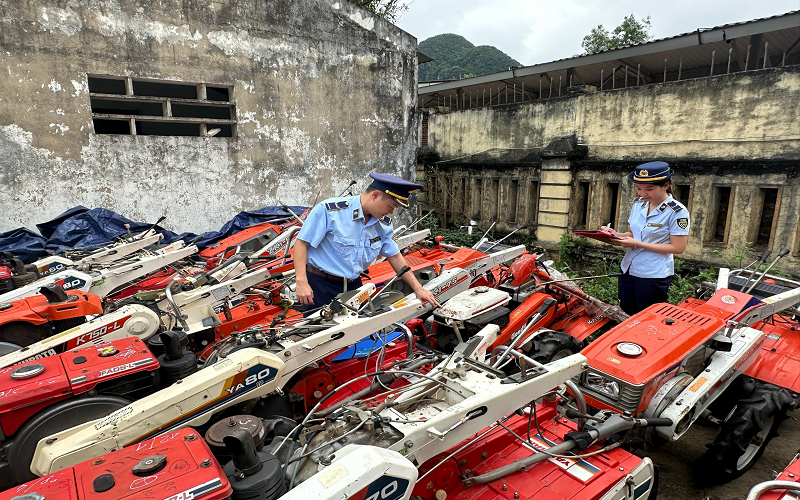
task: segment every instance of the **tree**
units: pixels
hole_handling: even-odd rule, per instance
[[[371,12],[377,16],[385,19],[391,22],[395,22],[402,13],[408,10],[408,5],[405,0],[350,0],[355,4]]]
[[[618,26],[610,33],[601,25],[594,28],[583,38],[582,45],[586,55],[622,47],[633,44],[643,43],[653,38],[649,33],[651,26],[651,16],[638,20],[632,14],[625,17],[622,23]]]

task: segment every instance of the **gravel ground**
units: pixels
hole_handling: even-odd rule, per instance
[[[800,446],[800,421],[800,409],[790,413],[790,418],[783,422],[778,431],[779,435],[772,439],[762,456],[750,470],[741,477],[727,484],[699,489],[692,480],[693,475],[697,469],[702,473],[702,464],[699,460],[706,450],[705,445],[713,441],[717,427],[706,422],[694,425],[679,441],[668,443],[656,449],[645,452],[637,451],[637,455],[650,457],[660,470],[660,482],[657,496],[661,500],[712,500],[745,499],[751,487],[758,483],[774,479],[777,473],[783,470],[797,453]]]

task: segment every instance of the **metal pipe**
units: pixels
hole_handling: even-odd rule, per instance
[[[767,68],[768,56],[768,49],[769,43],[767,42],[766,41],[765,46],[764,60],[762,69],[766,69]]]
[[[600,85],[600,90],[603,90],[604,71],[603,68],[602,70],[601,68]]]
[[[615,79],[616,79],[615,75],[616,71],[616,67],[615,67],[613,68],[612,69],[612,90],[615,89]]]
[[[637,81],[636,85],[639,86],[640,70],[640,68],[641,64],[637,64]]]
[[[733,47],[729,48],[728,53],[727,67],[726,74],[729,74],[730,72],[730,68],[732,55]]]
[[[465,485],[470,486],[480,484],[485,484],[499,479],[542,461],[547,460],[552,454],[561,455],[577,446],[576,442],[571,440],[567,440],[558,445],[552,447],[547,450],[547,454],[542,452],[538,452],[530,456],[494,470],[488,473],[473,477],[465,480]]]
[[[665,67],[664,65],[663,82],[664,83],[666,82],[667,74],[667,58],[665,58],[664,61]]]
[[[749,44],[748,44],[746,57],[745,62],[745,66],[744,71],[748,70],[749,68],[749,62],[751,49],[751,45]]]
[[[552,96],[553,82],[553,78],[551,77],[550,85],[549,96],[548,98],[551,98]]]
[[[716,50],[713,50],[712,53],[712,58],[711,62],[710,75],[708,76],[713,76],[714,72],[715,56]]]
[[[625,73],[624,88],[627,88],[628,74],[628,65],[626,65],[625,68]]]
[[[559,76],[559,88],[558,93],[559,97],[561,96],[562,78],[562,76]]]
[[[680,56],[679,63],[678,77],[677,80],[679,81],[681,80],[682,70],[682,56]]]
[[[800,492],[800,483],[787,480],[773,480],[760,483],[751,488],[746,500],[757,500],[764,492],[780,489],[784,489],[797,492]]]
[[[784,248],[780,250],[778,255],[768,267],[764,271],[761,275],[750,287],[745,293],[749,294],[760,281],[763,280],[767,273],[777,262],[779,260],[789,253],[790,250],[788,248]]]
[[[174,284],[179,282],[177,280],[181,278],[180,277],[174,278],[166,288],[166,298],[171,307],[172,307],[177,319],[180,323],[184,330],[184,331],[188,333],[189,327],[182,314],[180,308],[175,301],[171,289]]]
[[[577,407],[579,412],[583,414],[587,414],[588,408],[585,398],[577,384],[572,380],[567,380],[565,384],[572,392],[575,398]],[[578,432],[583,431],[586,419],[584,418],[578,418]]]

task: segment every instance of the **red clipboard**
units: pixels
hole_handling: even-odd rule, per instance
[[[595,230],[576,230],[572,232],[577,235],[582,236],[600,241],[606,243],[614,245],[619,245],[620,238],[616,237],[609,233],[603,231]]]

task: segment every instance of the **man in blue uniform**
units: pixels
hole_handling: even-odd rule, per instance
[[[327,304],[340,293],[358,288],[361,284],[361,275],[378,255],[384,256],[396,272],[407,264],[393,238],[393,226],[389,215],[399,206],[408,207],[408,199],[411,193],[423,190],[423,186],[388,174],[371,173],[372,183],[364,192],[357,196],[328,199],[315,206],[307,217],[295,243],[293,256],[296,274],[296,292],[299,302],[305,305],[306,310],[320,307]],[[433,294],[422,286],[410,271],[401,277],[412,289],[418,298],[438,306]]]
[[[674,274],[674,254],[681,254],[687,246],[690,223],[689,214],[686,208],[672,197],[671,182],[672,170],[666,162],[657,161],[639,165],[627,178],[635,184],[638,196],[633,199],[631,213],[628,219],[629,232],[619,233],[608,227],[600,228],[621,238],[618,242],[627,249],[621,264],[623,275],[618,278],[620,307],[628,314],[634,314],[653,304],[667,301],[669,288]]]

